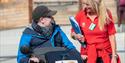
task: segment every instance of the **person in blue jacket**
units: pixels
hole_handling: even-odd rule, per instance
[[[50,61],[50,63],[56,63],[54,62],[59,59],[55,56],[59,53],[56,53],[50,55],[51,58],[51,55],[54,55],[56,59],[52,58],[54,59],[49,60],[45,60],[48,62],[43,61],[44,62],[40,62],[39,58],[33,55],[31,54],[33,54],[33,50],[39,48],[49,47],[51,48],[62,47],[69,51],[70,59],[72,60],[76,60],[79,62],[77,63],[82,63],[82,60],[79,53],[74,46],[70,41],[65,34],[61,29],[55,22],[53,17],[51,17],[57,13],[57,11],[51,10],[47,7],[45,6],[38,6],[33,10],[32,17],[33,20],[31,26],[28,27],[24,30],[22,35],[21,38],[18,51],[17,62],[20,63],[45,63],[49,62]],[[52,62],[51,60],[52,60],[54,61]],[[44,49],[43,51],[45,51]],[[42,53],[41,51],[40,53]],[[44,59],[46,59],[45,57]]]

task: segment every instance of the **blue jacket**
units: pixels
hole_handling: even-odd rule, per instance
[[[32,29],[28,27],[28,28],[25,29],[22,35],[19,46],[17,58],[17,62],[20,63],[20,60],[23,58],[28,58],[28,55],[21,53],[20,48],[20,47],[24,45],[31,46],[30,42],[31,42],[34,37],[37,38],[42,38],[40,39],[44,38],[41,36],[36,32]],[[49,39],[50,44],[51,42],[52,47],[56,47],[55,43],[56,45],[55,41],[54,43],[55,37],[59,32],[61,38],[64,45],[64,47],[68,48],[69,49],[75,49],[75,48],[71,42],[70,41],[65,34],[61,29],[59,26],[55,26],[54,32],[53,33],[51,37],[51,39]],[[62,47],[61,45],[60,47]],[[36,41],[37,43],[37,40]],[[41,45],[42,45],[42,44],[41,43]],[[48,45],[48,47],[49,47],[49,46]]]

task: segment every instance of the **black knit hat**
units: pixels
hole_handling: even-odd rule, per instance
[[[34,10],[32,14],[32,17],[33,21],[38,22],[38,21],[40,18],[41,17],[46,17],[55,15],[57,12],[58,11],[51,10],[47,8],[49,7],[43,6],[37,6]]]

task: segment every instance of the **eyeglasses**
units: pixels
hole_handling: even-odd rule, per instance
[[[46,21],[50,21],[54,18],[51,16],[45,16],[47,17],[43,17]]]
[[[47,16],[43,18],[49,18],[53,19],[53,17],[51,16]]]

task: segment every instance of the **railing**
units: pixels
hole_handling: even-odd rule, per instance
[[[16,58],[18,56],[0,56],[0,62],[8,61]]]

